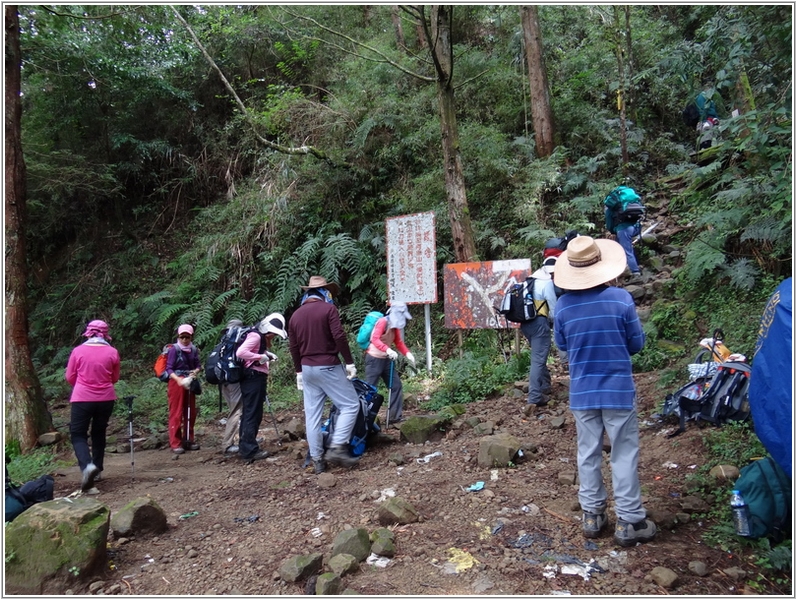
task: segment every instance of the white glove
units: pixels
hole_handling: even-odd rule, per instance
[[[345,366],[347,373],[347,378],[351,380],[352,379],[356,377],[357,373],[357,372],[356,368],[354,364],[347,364]]]
[[[296,381],[297,389],[300,391],[304,390],[303,389],[303,377],[301,372],[297,373],[296,374]]]
[[[390,348],[389,347],[386,351],[387,357],[391,360],[396,360],[398,356],[398,353],[394,350]]]
[[[405,356],[406,360],[414,367],[415,367],[416,363],[414,355],[410,352],[406,352],[408,353]]]
[[[179,385],[185,389],[188,390],[190,387],[194,379],[193,375],[182,378],[179,382]]]
[[[278,360],[278,356],[275,354],[269,351],[266,351],[266,355],[269,361],[276,361]]]

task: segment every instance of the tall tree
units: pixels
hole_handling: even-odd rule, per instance
[[[5,365],[6,439],[18,441],[21,449],[26,450],[35,446],[39,435],[52,429],[52,419],[43,399],[40,385],[31,359],[28,339],[27,274],[25,239],[26,187],[26,172],[21,143],[21,60],[19,18],[16,5],[5,5],[5,14],[5,200],[6,273],[5,352]]]
[[[539,157],[548,157],[553,153],[555,132],[553,114],[551,110],[549,88],[546,69],[543,56],[543,47],[537,8],[534,4],[521,7],[521,20],[524,38],[529,80],[532,119],[535,135],[536,152]]]

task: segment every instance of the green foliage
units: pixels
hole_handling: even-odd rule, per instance
[[[51,474],[58,468],[64,465],[63,461],[59,460],[57,447],[53,446],[38,448],[26,454],[20,454],[18,444],[7,442],[5,448],[6,457],[11,459],[7,466],[9,477],[15,484],[20,485],[46,474]]]

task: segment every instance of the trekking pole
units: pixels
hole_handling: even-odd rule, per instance
[[[388,404],[387,409],[386,430],[389,429],[390,409],[391,405],[392,391],[393,381],[394,365],[395,361],[391,359],[390,362],[389,378],[388,385]]]
[[[190,420],[191,422],[191,407],[190,403],[191,395],[190,389],[185,391],[186,407],[186,419],[185,434],[183,442],[184,445],[190,445],[191,429]]]
[[[269,376],[267,373],[266,378],[266,385],[265,402],[272,417],[272,420],[277,438],[277,444],[280,448],[282,445],[281,440],[281,436],[278,429],[275,415],[269,401],[268,394],[268,384]]]
[[[132,407],[133,399],[137,396],[131,395],[123,398],[127,405],[128,409],[129,436],[131,460],[131,483],[134,479],[134,449],[133,426],[133,420]]]

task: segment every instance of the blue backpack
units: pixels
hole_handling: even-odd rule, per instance
[[[357,335],[357,343],[360,348],[364,350],[367,350],[370,344],[370,338],[376,323],[380,318],[384,317],[384,314],[378,311],[372,311],[367,314],[363,323],[359,329]]]
[[[606,217],[606,224],[608,229],[614,233],[617,225],[624,223],[636,223],[644,217],[646,212],[645,206],[641,202],[641,198],[636,191],[629,187],[625,186],[618,186],[607,195],[604,200],[604,206],[608,209]]]

